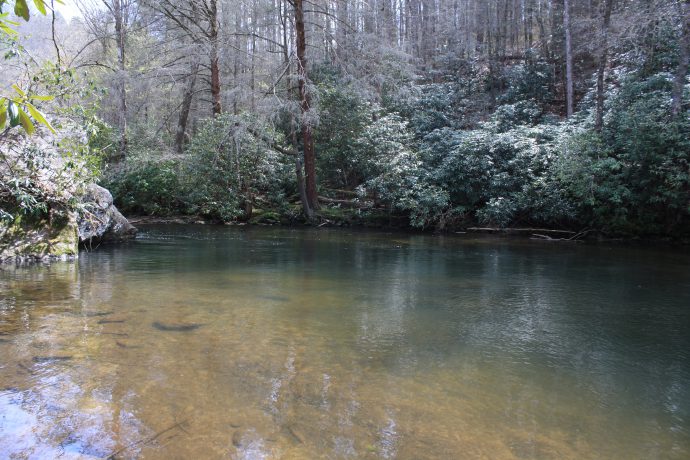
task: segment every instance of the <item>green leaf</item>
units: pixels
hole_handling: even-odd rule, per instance
[[[0,22],[3,23],[15,26],[18,26],[19,24],[18,22],[12,21],[8,19],[10,15],[10,13],[0,13]]]
[[[12,87],[22,98],[24,98],[26,97],[26,93],[16,84],[13,84]]]
[[[22,126],[27,134],[31,135],[35,132],[35,128],[28,115],[20,108],[19,109],[19,114],[20,122]]]
[[[15,6],[14,11],[17,16],[22,17],[25,21],[29,21],[30,17],[30,13],[29,8],[25,0],[15,0]]]
[[[51,95],[45,96],[31,95],[29,98],[30,100],[35,101],[52,101],[55,97]]]
[[[14,37],[18,35],[18,32],[13,29],[6,24],[10,24],[10,21],[4,21],[0,19],[0,30],[10,37]]]
[[[4,129],[7,119],[7,109],[4,105],[0,107],[0,130]]]
[[[48,128],[54,134],[56,131],[46,119],[43,114],[30,103],[26,103],[25,106],[29,111],[32,117],[38,122],[42,124]]]
[[[11,127],[15,127],[20,124],[19,115],[19,109],[17,105],[13,102],[9,101],[7,109],[10,121],[10,125]]]
[[[43,0],[33,0],[36,7],[42,15],[46,15],[46,10],[45,5]]]

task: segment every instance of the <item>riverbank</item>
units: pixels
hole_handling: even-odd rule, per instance
[[[334,208],[323,208],[320,212],[320,220],[316,223],[309,223],[304,218],[290,219],[271,211],[267,212],[257,211],[249,221],[220,222],[199,216],[176,215],[172,216],[126,216],[131,225],[168,224],[218,225],[233,226],[272,226],[301,228],[306,227],[325,227],[371,229],[398,231],[415,234],[476,235],[490,235],[498,237],[529,239],[552,243],[576,243],[580,242],[599,243],[621,243],[655,245],[677,245],[686,246],[690,245],[690,237],[674,237],[663,235],[631,236],[611,234],[595,229],[554,229],[534,227],[494,227],[478,226],[474,223],[464,226],[449,227],[444,229],[432,228],[421,229],[411,226],[407,218],[390,216],[382,212],[375,216],[363,214],[358,215],[351,211]]]
[[[303,216],[299,207],[295,206],[286,212],[278,212],[274,210],[253,209],[252,217],[247,220],[238,220],[225,222],[196,215],[178,215],[164,216],[138,215],[126,216],[133,225],[144,224],[189,224],[243,226],[247,225],[301,227],[351,227],[405,230],[418,232],[422,230],[411,226],[407,217],[401,216],[394,216],[380,210],[356,210],[327,207],[322,207],[319,211],[314,222],[307,221]]]

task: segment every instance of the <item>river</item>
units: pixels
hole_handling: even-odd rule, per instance
[[[21,267],[3,266],[0,275],[0,458],[89,458],[372,459],[690,459],[690,252],[686,249],[561,243],[461,235],[442,236],[345,230],[148,225],[132,243],[82,252],[79,262]]]

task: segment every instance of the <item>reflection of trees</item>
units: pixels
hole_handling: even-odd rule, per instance
[[[22,457],[32,452],[42,458],[57,458],[63,455],[71,456],[82,454],[90,457],[105,458],[113,452],[121,435],[124,439],[136,439],[141,427],[139,422],[134,416],[134,406],[125,403],[124,417],[116,418],[112,410],[112,396],[106,382],[105,387],[85,382],[83,373],[69,367],[38,368],[34,365],[30,389],[13,393],[8,400],[0,400],[5,424],[0,426],[0,444],[6,447],[5,453]]]
[[[0,369],[0,388],[8,388],[0,393],[0,413],[4,414],[0,428],[0,444],[8,455],[36,455],[43,458],[56,458],[61,455],[107,457],[120,442],[128,442],[146,431],[135,415],[137,400],[128,387],[122,384],[124,370],[103,353],[104,347],[113,346],[112,338],[100,335],[98,317],[91,314],[108,308],[113,292],[122,287],[114,273],[118,268],[108,263],[95,264],[87,262],[89,255],[84,254],[80,263],[57,263],[46,266],[26,266],[3,270],[0,286],[3,297],[0,301],[0,331],[4,340],[2,347],[3,365]]]
[[[684,401],[690,401],[690,370],[683,350],[690,348],[690,339],[677,332],[690,325],[687,316],[678,317],[677,299],[663,305],[668,311],[656,310],[658,290],[640,290],[637,283],[671,289],[688,281],[681,272],[646,275],[643,264],[619,264],[621,254],[597,254],[597,248],[561,248],[557,251],[535,246],[497,243],[487,246],[460,247],[452,256],[442,248],[428,248],[420,256],[411,245],[390,253],[383,265],[366,248],[357,265],[373,269],[358,290],[367,292],[359,306],[358,346],[362,354],[375,357],[375,364],[396,373],[406,370],[432,369],[436,364],[470,367],[496,377],[491,392],[506,399],[504,413],[521,425],[528,422],[543,427],[569,424],[567,419],[588,413],[589,424],[600,425],[601,433],[614,433],[622,439],[631,430],[639,430],[640,439],[650,439],[642,425],[651,424],[658,433],[673,438],[690,410]],[[532,404],[537,395],[553,404],[553,411],[538,409]],[[627,422],[607,428],[611,416]],[[680,448],[683,442],[677,437],[665,441]],[[690,291],[683,293],[683,304],[690,304]],[[602,412],[601,407],[616,407],[612,414]],[[659,407],[665,407],[666,415],[660,415]],[[648,267],[660,262],[650,259]],[[386,274],[373,278],[372,272]]]
[[[80,297],[80,286],[78,269],[76,263],[58,263],[45,266],[39,265],[12,266],[8,265],[3,266],[0,272],[0,335],[5,340],[10,340],[14,334],[31,331],[36,329],[45,315],[61,313],[70,310],[74,301]]]

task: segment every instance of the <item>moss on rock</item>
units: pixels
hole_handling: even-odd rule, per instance
[[[0,223],[0,261],[13,261],[58,259],[64,260],[78,257],[78,239],[76,215],[72,213],[61,215],[52,212],[50,217],[39,218],[19,215],[11,222]]]

